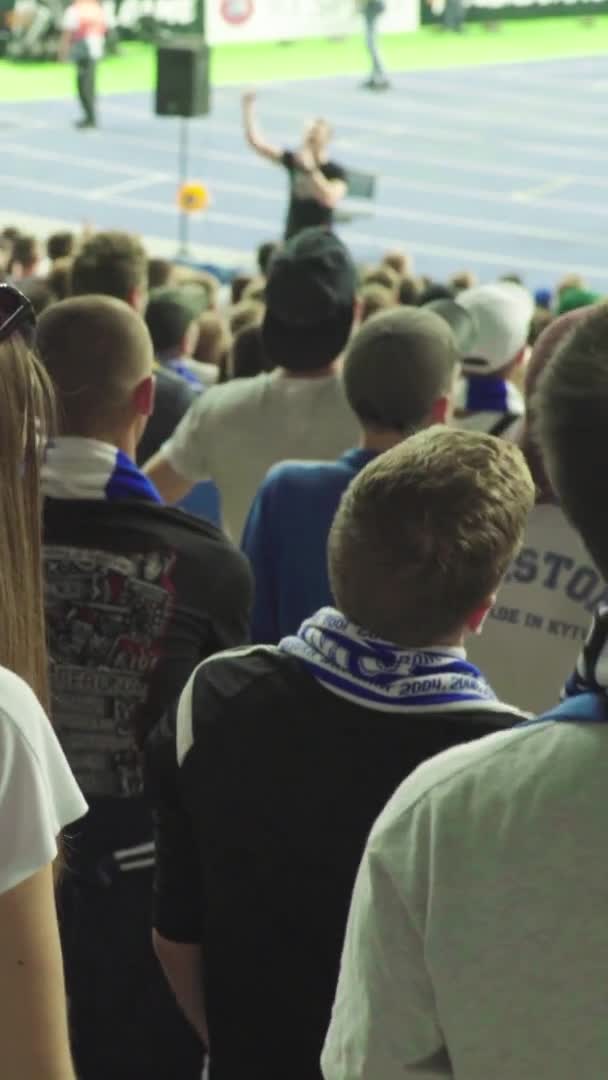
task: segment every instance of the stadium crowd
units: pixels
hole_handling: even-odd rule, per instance
[[[359,266],[330,228],[306,228],[281,244],[262,244],[252,264],[223,285],[215,274],[149,256],[139,238],[123,232],[57,233],[45,243],[9,227],[0,234],[0,661],[0,988],[0,1048],[6,1080],[199,1080],[205,1068],[211,1080],[404,1080],[533,1080],[608,1076],[603,990],[608,959],[603,811],[608,769],[608,522],[601,491],[608,419],[608,306],[574,273],[534,295],[517,276],[481,283],[467,270],[442,283],[417,274],[406,252],[390,251],[377,265]]]

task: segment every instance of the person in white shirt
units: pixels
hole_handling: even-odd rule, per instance
[[[179,502],[198,480],[213,479],[221,491],[224,526],[238,543],[255,493],[270,467],[285,459],[332,460],[356,443],[358,423],[346,399],[337,362],[350,336],[354,319],[357,281],[354,264],[342,242],[325,228],[305,229],[285,245],[272,261],[266,288],[266,311],[263,327],[264,350],[270,364],[277,364],[275,371],[209,388],[192,406],[171,437],[145,466],[145,471],[167,502]]]
[[[572,667],[586,637],[589,618],[601,601],[608,601],[608,589],[593,566],[578,534],[566,517],[552,489],[534,435],[534,395],[543,370],[572,328],[595,308],[582,308],[555,319],[536,341],[526,376],[525,391],[527,414],[512,435],[524,451],[534,477],[537,493],[536,504],[529,516],[523,545],[501,586],[496,604],[489,615],[482,634],[472,639],[469,652],[474,662],[486,672],[499,694],[506,695],[522,709],[540,714],[557,700],[564,672]]]
[[[42,593],[39,480],[40,461],[51,401],[48,382],[31,351],[36,320],[28,300],[11,285],[0,285],[0,397],[1,407],[0,560],[0,992],[0,1052],[2,1076],[16,1080],[75,1080],[69,1046],[62,962],[54,895],[53,864],[58,852],[58,837],[64,827],[82,817],[87,808],[41,704],[48,702],[47,669]]]
[[[77,66],[77,89],[84,115],[75,125],[81,129],[97,127],[96,90],[96,67],[104,52],[106,36],[109,28],[106,16],[99,0],[76,0],[67,7],[62,22],[63,33],[59,49],[60,60],[71,59]]]
[[[608,1042],[605,1000],[608,944],[605,806],[608,783],[608,604],[602,604],[572,676],[565,683],[561,704],[538,719],[432,758],[403,783],[373,826],[361,864],[352,901],[336,1000],[321,1063],[326,1080],[571,1080],[578,1075],[594,1080],[608,1076]],[[553,487],[604,581],[608,576],[608,521],[601,484],[608,470],[608,305],[601,304],[580,321],[553,356],[541,378],[534,404],[541,449]]]

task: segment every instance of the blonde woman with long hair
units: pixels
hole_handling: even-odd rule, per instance
[[[62,961],[55,906],[53,871],[61,829],[86,813],[86,806],[45,713],[48,697],[41,558],[39,468],[52,409],[52,397],[48,381],[32,350],[36,319],[29,301],[11,285],[0,285],[0,1002],[0,1073],[8,1080],[74,1080],[69,1046]]]

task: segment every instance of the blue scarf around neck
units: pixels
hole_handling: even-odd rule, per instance
[[[521,396],[516,387],[508,381],[492,375],[466,375],[465,399],[463,408],[470,413],[485,412],[508,413],[517,416],[523,414],[523,404]]]
[[[153,484],[123,452],[106,443],[91,439],[76,437],[58,437],[51,441],[47,447],[42,472],[42,492],[45,497],[61,499],[105,500],[110,501],[137,499],[162,504],[163,500]]]
[[[389,712],[418,712],[423,708],[438,712],[450,712],[460,710],[479,710],[518,713],[516,709],[500,702],[477,668],[467,661],[464,649],[445,647],[405,649],[390,644],[362,630],[333,608],[323,608],[303,624],[296,636],[289,636],[280,642],[279,649],[298,659],[323,686],[333,693],[356,703]]]

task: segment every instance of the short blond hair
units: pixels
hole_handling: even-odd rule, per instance
[[[428,646],[448,641],[464,627],[467,619],[497,588],[522,539],[527,515],[534,502],[534,484],[522,453],[515,445],[482,433],[435,426],[418,433],[372,461],[346,489],[329,538],[329,566],[331,585],[338,608],[352,621],[374,635],[402,646]]]

